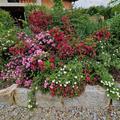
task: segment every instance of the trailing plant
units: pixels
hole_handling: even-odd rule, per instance
[[[109,70],[105,68],[105,66],[98,62],[94,62],[94,68],[97,74],[99,74],[101,78],[101,82],[106,88],[107,92],[107,96],[111,98],[112,99],[118,99],[119,101],[120,97],[120,88],[117,87],[114,81],[114,79],[112,75],[107,71]]]

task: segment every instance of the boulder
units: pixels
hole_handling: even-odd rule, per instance
[[[37,102],[39,107],[54,107],[63,108],[63,107],[67,108],[77,106],[81,108],[81,107],[84,108],[94,108],[92,109],[104,108],[108,106],[110,102],[110,100],[106,95],[106,91],[101,87],[97,85],[98,86],[93,86],[87,85],[85,90],[81,96],[73,98],[65,98],[59,97],[61,98],[55,97],[51,97],[49,94],[45,95],[44,95],[39,92],[36,95]]]
[[[99,85],[93,86],[87,85],[85,89],[85,90],[81,96],[71,99],[72,98],[66,99],[64,100],[64,104],[66,107],[79,106],[77,107],[88,108],[93,109],[104,108],[108,106],[110,102],[110,99],[106,96],[106,92],[104,88],[100,87]]]
[[[28,93],[31,91],[29,89],[23,88],[17,88],[15,91],[14,97],[15,101],[15,103],[19,106],[27,107],[28,103]]]
[[[15,103],[14,98],[14,94],[16,89],[18,85],[16,84],[11,85],[10,87],[0,90],[0,103],[6,104],[10,104],[11,105]]]

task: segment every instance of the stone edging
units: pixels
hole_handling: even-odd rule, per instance
[[[104,109],[105,108],[110,104],[110,100],[106,95],[106,90],[99,86],[98,85],[94,86],[87,85],[85,89],[85,90],[82,95],[78,97],[72,98],[53,97],[48,94],[41,94],[41,92],[37,92],[36,96],[36,100],[38,104],[38,107],[44,107],[46,108],[51,107],[55,107],[61,109],[64,107],[67,108],[76,106],[84,108],[90,108],[96,109],[96,110],[100,108]],[[19,106],[27,107],[28,99],[28,94],[30,91],[29,89],[23,88],[16,88],[14,91],[14,92],[13,96],[9,95],[2,96],[2,98],[0,95],[0,103],[9,104],[11,104],[9,105],[15,104]],[[116,107],[120,106],[120,101],[113,101],[113,106],[117,106]]]

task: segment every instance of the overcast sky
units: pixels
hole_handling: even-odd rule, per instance
[[[108,4],[110,0],[77,0],[79,1],[75,2],[75,7],[80,7],[87,8],[91,6],[96,6],[100,5],[107,6],[107,4]]]

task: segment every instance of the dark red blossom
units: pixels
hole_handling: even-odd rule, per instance
[[[93,47],[91,46],[85,45],[85,43],[81,42],[80,44],[79,42],[79,46],[78,44],[75,49],[77,54],[80,55],[84,54],[82,55],[88,55],[92,57],[93,57],[97,54],[96,53]]]
[[[43,72],[45,69],[45,65],[44,61],[40,60],[38,60],[38,65],[41,71]]]
[[[106,29],[102,29],[98,31],[97,31],[94,36],[94,38],[98,40],[99,41],[104,40],[108,40],[109,39],[111,35],[109,31]]]
[[[34,33],[41,33],[39,32],[43,31],[47,30],[48,24],[49,26],[52,22],[52,16],[45,13],[41,11],[34,11],[36,12],[31,13],[29,17],[28,18],[29,23],[31,28]]]

